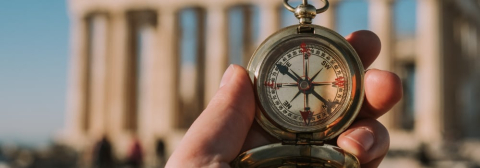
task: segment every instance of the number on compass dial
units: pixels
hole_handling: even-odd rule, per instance
[[[301,126],[317,126],[323,124],[337,113],[346,100],[348,85],[348,80],[347,71],[343,62],[338,56],[322,45],[301,43],[282,54],[272,67],[268,71],[267,79],[264,83],[264,87],[267,87],[267,91],[271,102],[282,120],[294,125]]]

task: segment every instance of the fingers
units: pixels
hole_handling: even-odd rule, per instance
[[[374,69],[370,69],[365,75],[365,82],[364,80],[365,88],[365,97],[362,108],[359,114],[358,118],[371,118],[375,119],[386,113],[389,110],[402,98],[403,94],[403,89],[401,81],[399,77],[395,74],[391,72]]]
[[[401,81],[397,75],[393,73],[385,71],[372,69],[365,74],[365,99],[362,108],[358,117],[361,118],[365,118],[369,117],[375,119],[386,113],[389,110],[401,99],[403,93]],[[381,46],[380,40],[376,34],[367,30],[361,30],[353,33],[346,37],[347,41],[351,44],[356,51],[362,61],[364,67],[366,68],[372,64],[380,52]]]
[[[237,65],[231,65],[227,70],[224,75],[221,82],[221,87],[207,107],[192,125],[185,135],[179,146],[172,155],[167,163],[167,167],[202,167],[227,165],[239,153],[254,118],[255,108],[252,85],[245,69]]]
[[[362,31],[358,31],[354,32],[346,37],[347,40],[352,46],[356,51],[362,61],[364,67],[366,68],[372,64],[373,62],[377,57],[380,52],[381,47],[381,43],[379,37],[374,33],[370,31],[366,30],[360,30]]]
[[[247,137],[241,151],[242,152],[258,147],[269,144],[274,143],[280,142],[280,140],[274,137],[267,132],[255,121],[254,121],[250,130],[248,133]]]
[[[350,126],[348,130],[341,134],[337,140],[338,146],[351,153],[356,155],[363,167],[377,167],[380,162],[386,154],[388,150],[390,141],[388,131],[382,124],[377,121],[373,119],[364,119],[356,121]]]
[[[337,140],[337,144],[343,149],[356,155],[363,167],[377,167],[383,159],[387,152],[389,147],[389,137],[388,132],[384,126],[375,120],[393,107],[401,98],[403,93],[401,81],[396,74],[386,71],[371,69],[365,75],[365,99],[357,120],[350,126],[348,130],[341,134]],[[371,65],[380,52],[381,46],[380,39],[373,32],[367,31],[357,31],[346,37],[347,41],[351,44],[358,54],[365,68]]]

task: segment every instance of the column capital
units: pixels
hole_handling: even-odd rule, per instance
[[[209,6],[205,9],[207,14],[209,15],[212,14],[217,14],[215,13],[222,14],[227,14],[229,8],[230,8],[229,6],[221,5],[218,5],[214,6]]]
[[[227,67],[228,61],[228,13],[226,12],[226,8],[216,6],[208,9],[207,14],[207,27],[206,36],[208,37],[206,40],[206,67],[205,71],[206,75],[205,94],[205,103],[209,102],[217,90],[222,76]]]
[[[343,1],[341,0],[329,0],[329,3],[330,7],[328,8],[335,8]]]
[[[164,15],[175,15],[176,13],[179,9],[178,9],[175,7],[162,7],[157,10],[155,11],[159,12],[157,14],[161,16]]]
[[[380,3],[389,4],[389,5],[393,4],[396,0],[369,0],[370,3]]]
[[[283,7],[283,1],[267,1],[263,0],[265,1],[259,1],[255,4],[258,4],[260,7],[265,8],[276,8]]]
[[[317,17],[313,19],[313,23],[316,24],[326,27],[335,31],[337,22],[336,24],[337,15],[336,17],[337,12],[336,12],[338,5],[341,2],[338,0],[333,0],[329,1],[330,4],[329,9],[322,13],[318,14],[317,13]]]
[[[280,8],[281,3],[273,4],[261,3],[259,13],[260,11],[260,17],[259,15],[260,21],[260,26],[259,41],[256,43],[259,44],[265,39],[269,36],[274,33],[279,29],[280,29]]]

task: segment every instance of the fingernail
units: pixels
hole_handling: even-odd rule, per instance
[[[370,130],[366,128],[359,128],[351,132],[347,135],[345,136],[347,137],[358,144],[359,145],[363,147],[365,151],[367,151],[371,148],[374,143],[375,137],[374,139],[374,135],[371,130]]]
[[[235,68],[233,64],[230,64],[230,65],[225,72],[222,78],[220,83],[220,87],[221,87],[228,83],[228,82],[231,78],[235,69]]]
[[[353,33],[352,33],[348,35],[344,38],[347,39],[351,38],[351,37]]]
[[[368,71],[373,70],[380,70],[376,68],[370,68],[368,69],[367,69],[364,71],[365,75]]]

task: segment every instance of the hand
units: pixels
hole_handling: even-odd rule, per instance
[[[166,167],[229,167],[229,163],[241,152],[264,145],[280,141],[265,132],[254,120],[255,110],[255,100],[252,85],[245,69],[236,65],[231,65],[224,74],[218,91],[204,111],[192,125],[169,160]],[[373,69],[365,73],[365,99],[359,115],[353,124],[343,133],[339,136],[336,142],[339,147],[357,156],[363,168],[378,167],[389,149],[389,134],[385,127],[376,120],[390,109],[399,101],[402,96],[401,82],[398,76],[390,72]],[[381,47],[379,39],[375,34],[369,31],[357,31],[346,37],[350,44],[355,48],[361,59],[364,67],[368,67],[377,57]]]

